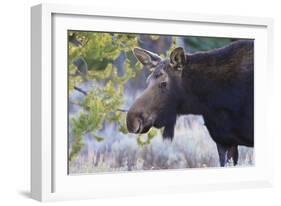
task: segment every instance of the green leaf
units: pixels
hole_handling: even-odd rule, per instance
[[[148,133],[148,138],[150,139],[154,138],[157,134],[157,130],[155,128],[151,128]]]

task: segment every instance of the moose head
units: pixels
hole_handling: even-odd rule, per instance
[[[137,59],[142,63],[144,67],[151,70],[151,73],[146,80],[147,86],[141,95],[135,101],[127,113],[127,119],[126,119],[128,131],[132,133],[147,133],[151,127],[161,128],[164,127],[163,137],[166,138],[172,139],[174,135],[174,128],[176,121],[177,113],[177,109],[181,103],[181,92],[182,94],[181,81],[182,71],[184,68],[186,61],[186,57],[183,48],[178,47],[172,51],[169,58],[163,59],[156,54],[140,48],[135,48],[133,51]]]

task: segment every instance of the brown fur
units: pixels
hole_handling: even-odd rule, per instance
[[[240,74],[249,70],[253,70],[253,67],[249,67],[250,64],[253,64],[253,41],[244,40],[240,40],[221,48],[209,51],[203,52],[197,52],[193,54],[188,54],[186,58],[187,58],[187,64],[186,68],[189,68],[184,72],[191,72],[198,73],[201,75],[205,75],[215,80],[228,80],[236,77]]]

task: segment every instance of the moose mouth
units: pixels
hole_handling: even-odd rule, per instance
[[[152,126],[153,125],[149,122],[144,123],[144,121],[139,118],[136,118],[132,119],[128,118],[127,121],[127,128],[130,133],[133,133],[140,134],[148,132],[149,130]]]
[[[145,133],[147,133],[151,127],[150,125],[145,125],[147,126],[140,125],[140,126],[137,131],[136,133],[140,134]]]
[[[135,133],[139,133],[140,134],[148,132],[149,130],[152,126],[153,125],[148,124],[144,124],[143,122],[139,120],[138,123],[139,121],[138,127]]]

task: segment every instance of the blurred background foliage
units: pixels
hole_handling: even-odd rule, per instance
[[[80,152],[85,145],[84,136],[89,135],[98,142],[102,141],[107,137],[99,133],[109,124],[114,124],[123,135],[128,133],[125,122],[126,114],[124,107],[129,104],[124,95],[125,91],[135,97],[136,90],[145,87],[143,79],[147,76],[148,72],[143,69],[132,53],[133,47],[141,47],[156,53],[166,58],[174,47],[181,46],[188,52],[203,51],[221,47],[235,40],[227,38],[193,37],[175,36],[167,36],[135,34],[94,32],[78,31],[68,31],[68,77],[69,99],[69,137],[69,159],[73,160]],[[137,138],[137,142],[139,146],[149,144],[151,140],[157,133],[155,129],[151,129],[144,139],[140,134]]]
[[[188,52],[205,51],[210,50],[215,48],[219,48],[224,46],[232,41],[236,40],[235,39],[225,38],[219,38],[201,37],[190,37],[186,38],[183,38],[184,45],[189,45],[185,48]]]

